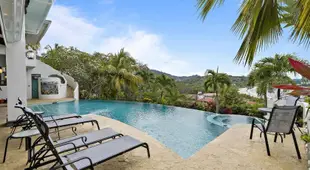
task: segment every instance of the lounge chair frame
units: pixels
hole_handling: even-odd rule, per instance
[[[57,169],[61,168],[66,169],[66,166],[70,165],[75,162],[86,159],[90,162],[89,166],[88,166],[82,169],[94,169],[94,166],[101,163],[123,154],[139,147],[143,147],[147,149],[147,153],[148,157],[150,157],[150,153],[148,144],[146,143],[142,143],[133,147],[127,149],[119,153],[109,157],[108,158],[94,164],[90,158],[86,157],[81,157],[75,160],[64,162],[57,151],[55,146],[49,136],[49,129],[45,122],[43,121],[37,116],[25,110],[31,117],[34,120],[35,124],[41,135],[39,140],[44,139],[45,143],[43,147],[38,151],[34,157],[33,161],[27,169],[28,170],[37,168],[56,161],[56,162],[52,167],[51,169]],[[44,159],[49,152],[51,152],[55,158],[55,159],[50,160],[43,162]],[[61,145],[72,145],[72,143],[68,142],[70,143],[65,143]],[[77,152],[77,148],[73,145]],[[83,137],[79,139],[83,140]]]
[[[96,124],[98,130],[100,130],[100,128],[99,124],[97,120],[92,119],[88,121],[80,122],[73,122],[69,124],[59,125],[61,126],[58,125],[57,120],[53,119],[50,121],[47,122],[54,122],[56,126],[50,127],[48,128],[51,129],[55,129],[55,132],[53,133],[57,133],[58,139],[60,139],[60,131],[68,129],[69,128],[61,129],[60,128],[71,126],[72,127],[69,127],[76,136],[75,130],[76,132],[76,127],[73,126],[75,125],[87,123],[91,123],[92,125]],[[27,112],[25,106],[18,104],[20,103],[19,101],[15,107],[21,109],[24,113],[26,119],[28,120],[29,124],[22,128],[22,131],[29,130],[35,126],[33,119],[30,117],[29,116],[30,111]],[[28,161],[26,162],[30,162],[31,160],[31,152],[32,154],[31,147],[31,136],[33,136],[32,134],[30,137],[22,137],[22,138],[18,137],[16,137],[22,139],[21,140],[19,147],[20,150],[20,146],[21,148],[23,138],[24,138],[25,138],[25,149],[28,150]],[[5,149],[3,159],[3,163],[5,162],[7,153],[9,139],[16,139],[14,136],[15,131],[16,127],[12,130],[9,136],[7,137],[5,145]],[[41,119],[43,118],[40,115],[32,113],[33,114]]]

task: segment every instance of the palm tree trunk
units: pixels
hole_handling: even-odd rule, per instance
[[[268,104],[267,97],[267,90],[264,94],[264,100],[266,109],[267,107],[267,102]]]
[[[216,104],[216,113],[219,113],[220,106],[219,105],[218,93],[216,92],[215,100]]]
[[[162,101],[164,91],[162,89],[161,94],[161,96],[160,97]]]

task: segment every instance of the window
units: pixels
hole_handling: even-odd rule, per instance
[[[0,67],[0,86],[6,86],[7,84],[6,69],[6,67]]]

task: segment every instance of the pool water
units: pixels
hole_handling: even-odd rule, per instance
[[[204,145],[208,143],[227,130],[228,126],[222,126],[210,122],[207,117],[215,114],[207,112],[191,109],[161,105],[144,103],[115,101],[91,100],[79,100],[81,101],[69,102],[65,102],[54,104],[34,105],[30,107],[35,111],[44,111],[46,115],[57,115],[67,113],[77,113],[81,115],[90,113],[105,116],[120,121],[147,133],[184,158],[188,158],[196,152],[200,150]],[[243,116],[239,117],[227,117],[231,118],[226,123],[231,125],[235,123],[249,123],[249,118]],[[213,120],[217,120],[215,116]]]

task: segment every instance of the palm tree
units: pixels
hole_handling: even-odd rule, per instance
[[[175,83],[173,79],[163,74],[160,75],[156,77],[156,82],[160,87],[160,100],[163,101],[164,93],[166,91],[170,89],[171,88],[175,87]]]
[[[142,78],[140,76],[136,75],[138,68],[137,64],[134,58],[131,57],[129,53],[125,52],[123,48],[116,54],[111,54],[113,55],[109,57],[109,63],[106,69],[107,72],[110,77],[110,83],[113,95],[117,98],[121,90],[128,90],[133,91],[137,89],[138,85],[142,82]]]
[[[51,66],[55,69],[61,72],[63,72],[69,67],[68,63],[71,63],[71,59],[69,62],[69,58],[70,60],[72,56],[70,55],[68,55],[68,49],[63,46],[57,44],[57,43],[53,45],[55,46],[53,47],[49,45],[48,45],[43,49],[47,50],[46,53],[43,53],[41,58],[39,59],[42,61],[47,64]]]
[[[216,109],[216,113],[220,112],[219,111],[220,106],[219,105],[219,93],[226,87],[224,86],[229,86],[231,85],[231,81],[228,75],[224,73],[218,73],[218,69],[219,69],[218,67],[216,72],[212,70],[207,70],[205,74],[205,76],[207,76],[205,83],[204,82],[205,91],[212,90],[215,94]]]
[[[180,93],[177,89],[173,88],[174,89],[167,89],[167,95],[165,96],[168,104],[175,105],[180,105],[183,101],[187,99],[185,95]]]
[[[232,27],[232,31],[240,35],[243,41],[235,57],[235,61],[251,65],[256,53],[265,48],[277,42],[281,36],[284,28],[291,27],[291,34],[290,38],[294,41],[298,41],[298,43],[308,46],[310,43],[310,0],[243,0],[239,10],[239,15]],[[197,0],[197,7],[200,11],[200,15],[203,21],[204,20],[212,8],[217,7],[223,4],[226,0]]]
[[[273,84],[294,83],[292,79],[288,76],[288,73],[295,73],[294,69],[291,67],[288,61],[288,58],[298,58],[295,56],[290,54],[282,55],[276,54],[275,57],[270,57],[264,58],[260,60],[255,64],[253,69],[252,70],[249,75],[248,86],[252,87],[256,86],[257,88],[257,94],[263,96],[265,102],[265,106],[267,106],[267,91],[271,88]]]
[[[142,69],[138,71],[137,74],[138,75],[142,78],[144,83],[148,89],[150,89],[150,85],[155,82],[155,77],[154,73],[153,73],[147,69]]]

